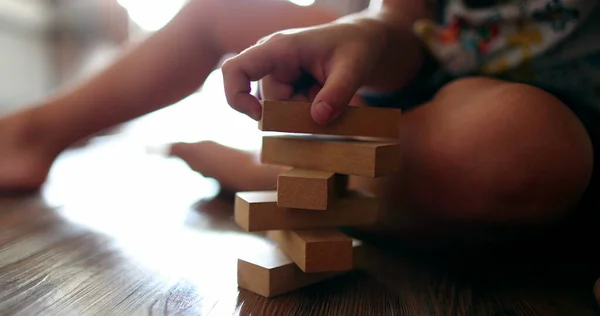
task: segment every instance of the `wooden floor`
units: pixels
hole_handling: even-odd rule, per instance
[[[435,259],[388,252],[371,246],[368,269],[271,300],[237,289],[235,261],[238,255],[269,246],[262,236],[243,233],[232,223],[232,204],[228,198],[212,197],[216,192],[215,184],[192,173],[177,161],[153,156],[121,144],[110,142],[75,151],[64,158],[53,178],[38,196],[0,200],[0,315],[307,315],[597,315],[596,306],[592,297],[591,280],[572,284],[550,279],[499,278],[498,268],[474,267],[457,273]]]
[[[65,153],[53,168],[49,181],[39,194],[26,197],[0,199],[0,315],[309,315],[490,315],[494,316],[525,315],[599,315],[591,288],[595,279],[572,279],[570,273],[578,269],[576,265],[552,269],[552,263],[532,265],[514,259],[512,264],[487,264],[458,264],[431,255],[423,256],[369,246],[367,269],[270,300],[238,289],[236,283],[236,258],[246,252],[256,251],[269,245],[261,235],[243,233],[232,223],[232,200],[215,196],[219,189],[214,182],[190,171],[181,161],[147,153],[145,140],[151,139],[150,128],[136,132],[97,140],[88,146]]]

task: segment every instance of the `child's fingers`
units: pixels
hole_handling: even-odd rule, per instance
[[[254,46],[247,50],[242,54],[228,60],[223,65],[222,70],[225,87],[225,92],[228,103],[236,110],[246,114],[259,121],[261,114],[261,106],[258,100],[250,94],[251,90],[251,82],[259,80],[266,76],[274,73],[281,64],[289,63],[292,59],[284,54],[289,51],[289,47],[285,47],[273,43]]]
[[[348,106],[354,95],[361,85],[363,74],[362,64],[356,62],[353,58],[345,56],[341,56],[333,61],[330,72],[322,88],[316,96],[311,110],[311,114],[316,122],[322,124],[328,124],[341,114]]]
[[[251,95],[251,82],[256,81],[267,75],[273,69],[274,65],[271,58],[267,58],[264,52],[258,47],[247,50],[245,54],[237,56],[228,60],[223,64],[222,69],[226,99],[232,108],[251,117],[256,120],[259,120],[261,115],[261,106],[259,101]]]
[[[244,63],[244,59],[239,59],[233,58],[224,62],[222,69],[226,99],[230,106],[236,110],[249,116],[256,120],[260,119],[261,112],[260,108],[261,106],[259,101],[255,97],[251,95],[251,82],[259,79],[252,80],[252,78],[247,75],[247,70],[243,67],[247,67]]]

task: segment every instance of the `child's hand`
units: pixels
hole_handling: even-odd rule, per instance
[[[235,109],[257,120],[261,117],[261,106],[258,100],[250,94],[250,82],[263,79],[261,83],[264,98],[274,100],[301,100],[314,102],[311,113],[316,123],[325,124],[330,122],[345,110],[356,92],[361,86],[364,80],[374,68],[384,48],[384,31],[374,24],[342,23],[333,23],[322,26],[277,33],[263,39],[257,44],[233,58],[226,61],[222,68],[223,72],[226,96],[229,104]]]

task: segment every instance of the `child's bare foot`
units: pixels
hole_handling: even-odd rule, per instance
[[[259,164],[257,159],[254,153],[244,151],[232,148],[210,141],[204,141],[195,143],[178,143],[171,145],[169,156],[178,157],[185,161],[190,167],[190,168],[206,177],[215,179],[219,182],[223,190],[232,192],[262,190],[275,190],[277,181],[277,175],[284,170],[282,167],[263,165]]]
[[[51,166],[59,153],[59,151],[53,151],[49,150],[50,144],[44,142],[37,130],[26,117],[27,113],[21,113],[0,119],[0,195],[6,195],[29,192],[37,190],[45,181]]]

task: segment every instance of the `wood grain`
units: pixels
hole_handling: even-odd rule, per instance
[[[243,229],[249,232],[275,230],[329,228],[348,226],[367,226],[376,223],[379,218],[379,209],[380,205],[378,199],[369,194],[356,191],[349,192],[347,196],[339,199],[326,211],[317,211],[283,208],[277,206],[277,191],[259,191],[255,192],[241,192],[236,194],[234,210],[234,220]]]
[[[399,169],[400,150],[398,143],[353,140],[337,138],[310,136],[290,135],[292,136],[264,136],[260,158],[261,163],[268,164],[286,166],[302,169],[334,172],[339,174],[361,176],[374,178],[397,173]]]
[[[171,161],[136,151],[137,147],[116,138],[113,147],[112,140],[67,153],[57,161],[56,168],[42,193],[16,198],[0,198],[0,315],[200,315],[204,316],[245,315],[311,316],[392,315],[562,316],[566,315],[589,316],[600,315],[593,293],[593,287],[600,265],[591,257],[577,257],[564,253],[559,249],[582,246],[595,257],[592,247],[564,240],[569,235],[562,235],[547,246],[547,258],[534,260],[528,255],[535,248],[516,244],[505,250],[471,249],[471,255],[454,262],[445,256],[427,251],[419,252],[368,245],[361,269],[269,299],[239,288],[237,284],[237,261],[240,256],[256,254],[270,246],[263,234],[244,232],[232,221],[234,200],[224,197],[213,197],[209,179],[190,183],[190,179],[198,180],[198,175]],[[523,247],[521,254],[512,249]]]
[[[310,113],[311,103],[301,102],[292,102],[270,101],[266,100],[262,102],[262,116],[259,122],[259,129],[263,131],[324,135],[347,136],[359,136],[379,138],[394,139],[398,138],[398,134],[401,111],[396,109],[390,109],[367,107],[361,107],[351,106],[346,109],[344,113],[333,122],[325,126],[316,123]]]
[[[330,204],[346,192],[348,181],[348,176],[330,172],[296,169],[292,169],[279,174],[277,182],[277,203],[279,207],[290,208],[313,210],[327,210]]]
[[[353,256],[352,239],[336,229],[315,229],[313,230],[281,230],[269,231],[267,236],[272,239],[285,254],[305,273],[311,273],[341,271],[346,271],[351,269],[353,265]]]
[[[274,297],[341,275],[349,271],[336,271],[316,273],[305,273],[279,248],[275,244],[273,246],[263,251],[250,254],[243,258],[238,258],[238,283],[239,287],[265,297]]]

